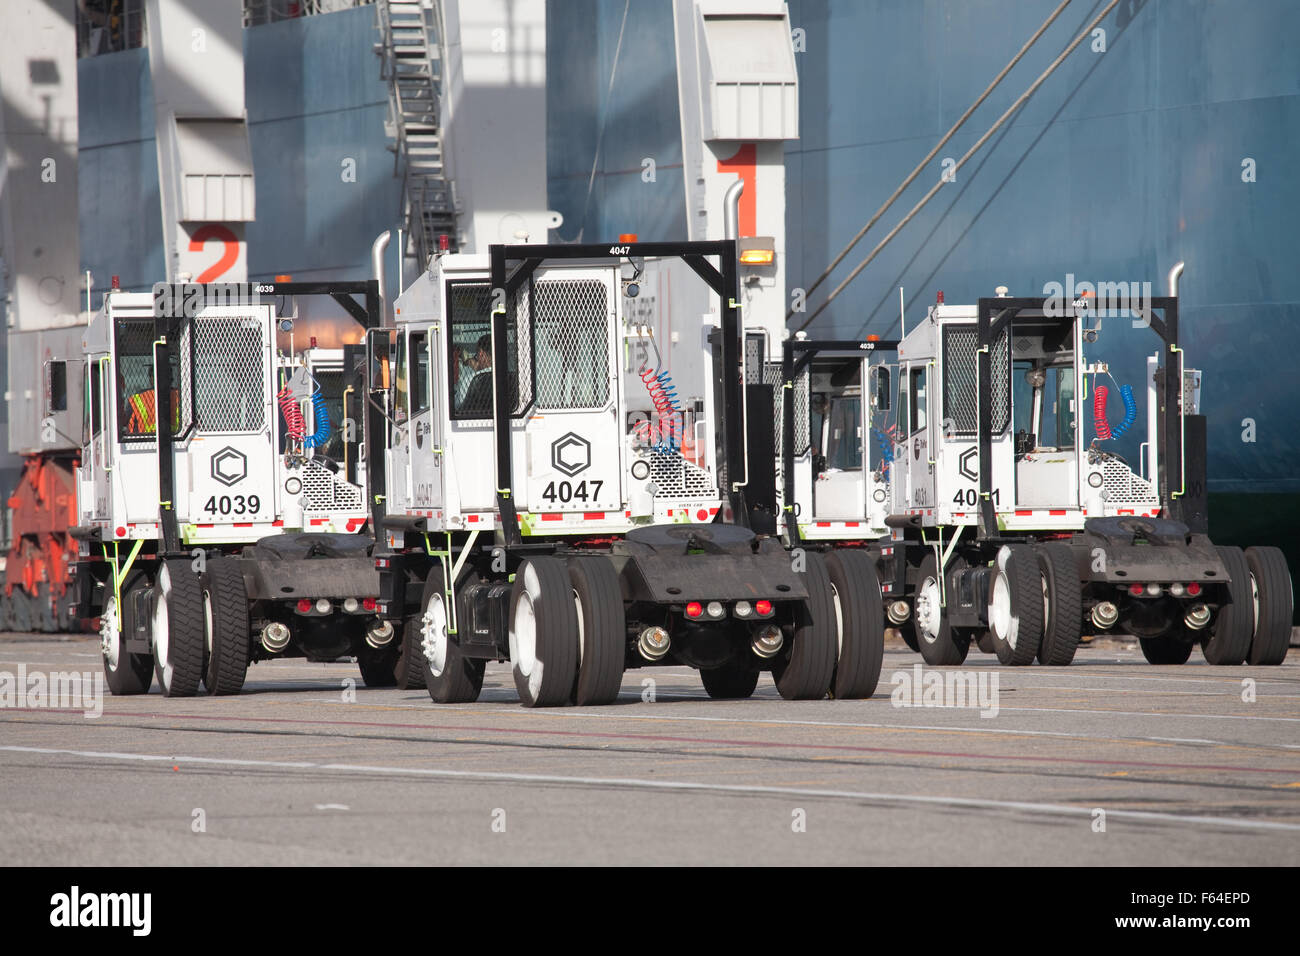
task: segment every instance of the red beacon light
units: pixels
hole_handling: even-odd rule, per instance
[[[944,294],[942,290],[938,290],[936,294],[936,304],[940,305],[944,304]]]
[[[449,251],[449,235],[444,233],[445,234],[439,234],[438,239],[438,249],[440,253],[445,253]]]
[[[755,611],[758,616],[766,617],[772,613],[773,607],[771,600],[762,599],[755,602]]]
[[[111,280],[111,287],[112,291],[120,291],[120,277],[117,275],[112,275]]]
[[[703,605],[699,602],[691,602],[686,605],[685,612],[686,616],[690,618],[698,618],[702,616],[704,611]]]

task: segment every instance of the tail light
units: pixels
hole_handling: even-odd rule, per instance
[[[687,617],[695,619],[699,618],[703,615],[704,611],[703,605],[699,602],[691,602],[686,605],[685,613]]]

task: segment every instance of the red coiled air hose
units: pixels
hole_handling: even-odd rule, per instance
[[[1108,388],[1104,385],[1097,385],[1094,394],[1094,421],[1097,438],[1105,441],[1112,437],[1111,429],[1106,416],[1106,405],[1108,393]]]

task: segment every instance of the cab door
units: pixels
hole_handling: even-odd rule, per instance
[[[530,290],[531,382],[533,413],[525,419],[526,454],[515,458],[515,486],[525,488],[525,509],[534,512],[602,512],[622,509],[623,428],[618,414],[617,335],[621,297],[615,270],[608,268],[566,269],[537,271]],[[680,448],[681,434],[672,437]],[[664,428],[680,427],[666,421]]]
[[[933,363],[925,360],[908,363],[905,384],[905,392],[907,407],[907,430],[902,437],[901,450],[905,457],[905,468],[907,475],[907,506],[909,510],[922,510],[934,508],[936,500],[934,467],[932,463],[934,430],[933,416],[938,410],[932,397]]]
[[[107,440],[111,429],[106,419],[111,406],[108,396],[106,374],[110,367],[110,355],[104,353],[87,355],[84,376],[85,397],[83,415],[83,446],[78,473],[78,498],[80,514],[83,521],[108,520],[109,481]]]
[[[437,406],[443,392],[439,386],[438,363],[434,358],[440,354],[441,342],[440,326],[436,324],[426,329],[413,329],[408,332],[407,354],[409,358],[408,418],[411,440],[408,444],[410,467],[411,504],[414,509],[442,508],[443,437]]]

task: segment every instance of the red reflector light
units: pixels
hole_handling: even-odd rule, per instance
[[[1135,596],[1139,596],[1145,593],[1145,587],[1140,584],[1131,584],[1128,589],[1130,593]]]
[[[362,603],[364,610],[374,612],[377,607],[377,599],[372,597],[368,597],[363,599]]]
[[[1202,589],[1200,584],[1196,582],[1191,582],[1186,585],[1186,593],[1191,596],[1196,596],[1200,594]]]
[[[773,609],[771,601],[767,600],[759,600],[755,602],[755,611],[760,616],[766,616],[771,614]]]
[[[702,604],[699,602],[691,602],[686,605],[685,612],[686,616],[692,618],[698,618],[702,616],[704,610]]]
[[[297,601],[297,610],[301,613],[309,613],[314,609],[314,604],[310,599],[304,598]]]

